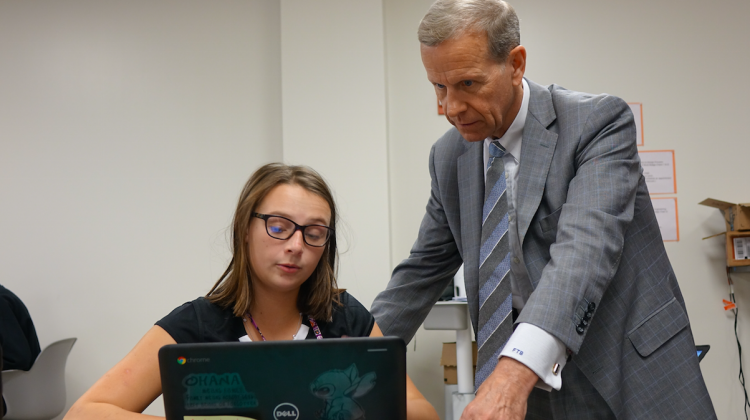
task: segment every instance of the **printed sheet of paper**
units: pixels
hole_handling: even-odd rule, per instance
[[[642,103],[628,103],[632,112],[634,116],[636,128],[637,138],[637,146],[644,146],[643,127],[643,118]]]
[[[750,259],[750,236],[746,237],[739,237],[733,238],[734,252],[734,260],[745,260]]]
[[[639,154],[648,189],[650,194],[673,194],[677,192],[675,170],[675,159],[673,150],[655,151],[648,151],[640,150]]]
[[[652,203],[662,237],[664,241],[679,241],[679,234],[677,204],[677,198],[652,198]]]

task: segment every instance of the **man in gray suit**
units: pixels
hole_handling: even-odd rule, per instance
[[[371,310],[384,333],[410,340],[462,262],[471,318],[479,347],[476,399],[465,409],[462,419],[609,419],[716,418],[700,371],[684,302],[662,241],[637,154],[633,116],[625,102],[616,97],[572,92],[555,85],[544,87],[524,78],[527,51],[520,44],[518,19],[512,8],[500,0],[437,0],[418,28],[423,63],[452,128],[434,144],[430,154],[431,194],[418,236],[409,256],[394,271],[387,289],[377,297]]]

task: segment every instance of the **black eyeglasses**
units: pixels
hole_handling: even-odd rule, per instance
[[[305,243],[310,246],[317,247],[325,246],[335,230],[323,225],[308,225],[302,226],[287,218],[280,216],[256,213],[252,213],[252,216],[265,221],[267,234],[274,239],[285,240],[291,238],[297,230],[301,231]]]

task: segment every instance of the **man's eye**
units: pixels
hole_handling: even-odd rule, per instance
[[[465,80],[464,82],[463,80],[463,84],[468,87],[473,85],[473,81],[469,80]]]
[[[437,83],[435,83],[435,86],[439,89],[443,89],[445,86],[441,84]]]

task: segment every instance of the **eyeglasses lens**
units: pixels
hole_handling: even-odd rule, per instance
[[[284,218],[272,216],[266,220],[267,233],[271,236],[278,239],[289,239],[296,231],[294,223]],[[330,230],[326,227],[322,226],[311,225],[304,228],[304,239],[307,244],[313,246],[323,246],[327,242]]]

